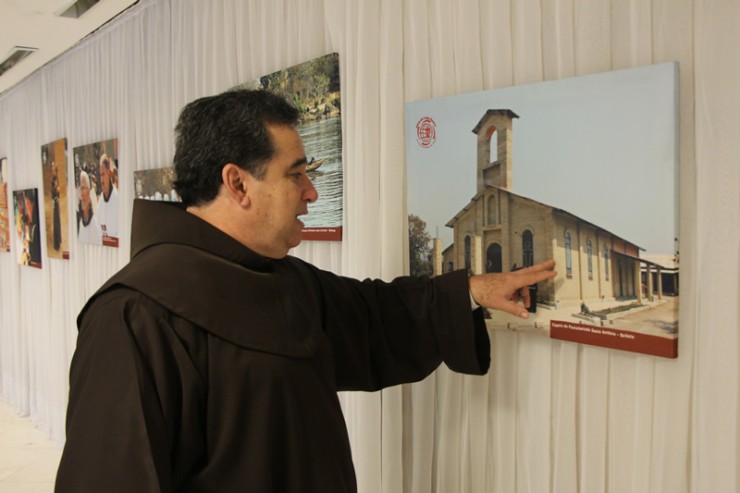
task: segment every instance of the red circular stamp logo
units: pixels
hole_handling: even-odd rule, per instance
[[[430,117],[424,116],[416,123],[417,141],[420,146],[424,148],[429,148],[436,142],[436,122]]]

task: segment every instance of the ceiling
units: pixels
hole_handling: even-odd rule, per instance
[[[82,39],[137,2],[139,0],[101,0],[78,18],[64,17],[57,14],[66,10],[75,0],[0,0],[0,63],[4,60],[15,46],[37,48],[32,54],[14,65],[0,77],[0,94],[13,87],[47,63],[74,46]]]

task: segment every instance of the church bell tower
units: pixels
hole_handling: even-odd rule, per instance
[[[495,186],[511,191],[512,179],[512,120],[519,117],[509,109],[488,109],[472,132],[477,135],[477,188],[476,193],[483,191],[486,186]]]

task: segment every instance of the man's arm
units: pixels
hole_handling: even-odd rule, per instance
[[[471,374],[483,374],[488,370],[490,361],[490,348],[484,320],[480,310],[471,311],[467,275],[463,270],[432,278],[399,277],[391,282],[376,280],[357,281],[307,267],[314,273],[318,284],[314,290],[319,293],[323,327],[331,345],[335,363],[337,384],[340,390],[376,390],[393,385],[421,380],[427,376],[443,362],[454,371]]]
[[[493,273],[471,276],[469,280],[470,292],[475,302],[482,306],[510,313],[525,319],[529,317],[526,309],[531,303],[528,286],[545,280],[554,278],[558,273],[554,269],[555,263],[552,259],[545,262],[512,272],[502,273]],[[519,299],[523,302],[523,306],[518,303]]]

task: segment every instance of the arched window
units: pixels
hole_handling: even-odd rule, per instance
[[[487,249],[486,256],[486,273],[497,272],[503,272],[502,253],[502,249],[500,244],[496,243],[492,243]]]
[[[498,132],[496,132],[496,128],[493,124],[487,129],[486,136],[489,142],[489,162],[492,163],[498,161]]]
[[[607,245],[604,245],[603,254],[604,261],[605,277],[606,280],[609,280],[609,250]]]
[[[534,265],[533,233],[529,230],[525,230],[522,235],[522,248],[523,256],[522,260],[523,264],[523,267],[528,267]]]
[[[466,270],[470,272],[471,270],[471,236],[466,236],[464,240],[464,265]]]
[[[572,275],[572,252],[571,237],[570,233],[566,230],[564,240],[565,238],[565,244],[566,266],[566,276],[571,279]]]
[[[487,225],[496,225],[496,205],[495,201],[496,197],[495,194],[491,194],[488,199],[487,208]]]
[[[588,272],[588,276],[589,280],[593,280],[593,249],[591,240],[587,240],[587,254]]]

